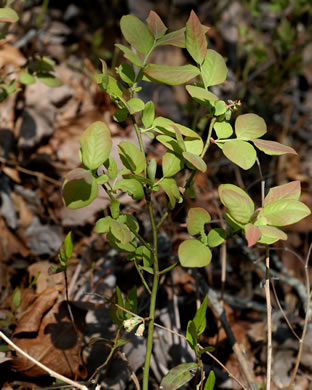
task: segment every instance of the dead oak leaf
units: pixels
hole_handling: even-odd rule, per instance
[[[19,320],[13,336],[13,342],[32,357],[46,366],[62,375],[69,377],[80,377],[85,378],[87,374],[86,370],[82,365],[80,359],[80,351],[81,341],[85,328],[85,317],[86,311],[79,308],[72,302],[69,303],[76,323],[72,323],[68,310],[68,305],[66,301],[56,302],[61,293],[59,288],[54,287],[45,290],[31,305],[22,315]],[[17,357],[12,362],[12,369],[28,377],[37,377],[48,374],[29,360],[17,353]]]

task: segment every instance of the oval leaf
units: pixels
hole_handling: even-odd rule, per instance
[[[252,141],[257,148],[266,154],[271,155],[279,155],[288,154],[286,153],[297,155],[297,153],[293,148],[279,143],[274,141],[260,140],[252,140]]]
[[[62,189],[63,200],[66,207],[73,209],[77,209],[82,208],[90,204],[97,197],[98,191],[98,186],[96,180],[92,175],[90,171],[81,168],[77,168],[68,173],[65,177],[64,183]]]
[[[183,152],[183,157],[195,168],[201,171],[202,172],[206,172],[207,168],[207,167],[203,159],[199,156],[189,152]]]
[[[19,17],[17,13],[12,8],[6,7],[4,8],[0,8],[0,22],[3,23],[13,23],[18,21],[19,19]]]
[[[160,384],[160,390],[174,390],[178,389],[191,380],[195,376],[198,366],[196,363],[183,363],[171,369],[168,373],[162,380]]]
[[[214,129],[219,139],[226,138],[230,138],[233,133],[233,129],[231,125],[227,122],[225,121],[221,121],[223,122],[216,122],[214,125]]]
[[[218,101],[219,99],[216,95],[204,88],[196,86],[190,85],[188,85],[185,87],[188,93],[197,101],[202,104],[207,104],[207,102],[212,101]]]
[[[171,177],[173,176],[180,171],[183,167],[183,161],[173,153],[168,152],[163,156],[162,160],[162,164],[163,176],[166,177]]]
[[[143,62],[139,56],[135,54],[132,50],[125,46],[120,44],[115,44],[115,46],[119,48],[124,54],[124,57],[130,61],[131,63],[140,68],[144,66]]]
[[[143,111],[145,105],[143,101],[141,99],[137,98],[132,98],[127,101],[127,106],[129,110],[130,114],[136,114],[134,113],[139,112]]]
[[[185,83],[198,76],[200,72],[198,68],[192,65],[174,66],[162,65],[152,64],[148,64],[144,70],[144,74],[153,81],[170,85],[180,85]]]
[[[152,10],[151,10],[146,20],[149,29],[153,35],[155,39],[161,38],[166,32],[167,30],[167,28],[157,13]]]
[[[20,82],[26,85],[29,85],[35,83],[35,77],[31,74],[27,72],[22,72],[19,74],[19,78]]]
[[[211,86],[223,83],[226,79],[228,71],[223,57],[218,53],[212,49],[208,49],[206,54],[205,59],[201,67],[201,72],[205,87]]]
[[[271,188],[268,193],[264,200],[264,205],[266,205],[272,202],[279,200],[286,199],[290,199],[299,200],[301,192],[301,186],[300,181],[292,181],[292,182],[282,185],[274,187]]]
[[[123,35],[127,42],[140,53],[146,56],[150,51],[154,43],[154,39],[151,33],[147,27],[140,19],[133,15],[126,15],[121,18],[120,23],[120,27]]]
[[[230,184],[221,184],[218,189],[220,199],[222,203],[227,209],[231,217],[238,222],[244,224],[248,223],[250,219],[254,212],[254,204],[252,200],[247,193],[240,188],[234,185]]]
[[[96,224],[94,230],[97,233],[105,233],[109,232],[112,219],[110,216],[108,216],[106,217],[101,218],[95,222],[97,223]]]
[[[186,48],[189,53],[196,63],[200,65],[202,64],[205,58],[207,51],[207,41],[203,30],[200,22],[197,16],[193,10],[192,10],[189,18],[186,24],[186,29],[185,42]]]
[[[211,220],[211,216],[205,209],[197,207],[199,208],[192,208],[189,210],[186,222],[187,224],[187,229],[189,233],[193,236],[194,236],[201,233],[204,234],[204,228],[205,224],[210,222]]]
[[[90,125],[84,132],[80,140],[82,156],[82,160],[83,164],[91,170],[97,169],[98,167],[106,161],[109,156],[112,146],[112,142],[109,127],[103,122],[97,121]]]
[[[110,231],[115,238],[116,239],[122,244],[125,245],[130,242],[131,238],[131,233],[128,228],[128,227],[124,225],[113,219],[111,222],[110,227]]]
[[[222,151],[227,158],[234,163],[243,169],[246,170],[250,169],[254,164],[257,156],[254,147],[247,142],[239,140],[234,139],[224,143]]]
[[[226,233],[224,229],[220,228],[216,228],[210,230],[207,237],[207,243],[210,248],[216,247],[222,244],[226,238]]]
[[[118,182],[115,187],[115,189],[120,189],[125,192],[126,192],[135,200],[139,200],[143,198],[144,196],[144,192],[143,187],[141,183],[135,179],[128,178],[130,179],[123,179]]]
[[[131,143],[126,141],[123,141],[119,143],[118,148],[119,154],[122,162],[124,166],[130,170],[132,172],[136,174],[139,174],[144,170],[146,162],[145,161],[145,156],[144,154],[138,147]]]
[[[310,209],[303,203],[297,200],[289,199],[277,200],[279,201],[271,202],[264,206],[263,213],[269,225],[278,226],[285,226],[293,224],[301,220],[311,214]]]
[[[265,122],[262,117],[251,113],[240,115],[236,118],[235,125],[235,131],[237,138],[242,138],[248,140],[259,138],[267,132],[267,127]]]
[[[179,261],[183,267],[202,267],[206,266],[210,263],[212,255],[210,249],[199,241],[194,239],[189,239],[182,242],[179,247],[178,252]]]
[[[261,237],[258,241],[258,243],[269,245],[274,243],[281,239],[282,240],[286,240],[288,235],[281,230],[275,227],[271,226],[258,226],[261,232]]]
[[[159,185],[161,186],[166,193],[169,199],[169,208],[172,209],[174,208],[177,201],[180,201],[181,197],[178,187],[175,180],[172,178],[166,178],[161,181]]]
[[[165,35],[157,41],[156,46],[170,45],[181,48],[185,48],[185,28],[182,28],[178,30]]]
[[[255,245],[260,238],[262,234],[260,228],[252,224],[247,224],[245,227],[245,236],[248,243],[248,247]]]

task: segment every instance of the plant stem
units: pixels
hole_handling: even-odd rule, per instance
[[[151,199],[147,200],[148,207],[148,211],[152,229],[153,241],[153,248],[152,252],[153,256],[153,265],[154,273],[150,304],[149,316],[148,333],[146,345],[146,349],[144,369],[143,376],[143,390],[148,390],[149,377],[150,363],[152,353],[153,341],[153,337],[155,318],[155,313],[157,293],[159,281],[159,267],[158,262],[157,239],[157,229],[154,218],[152,204]]]
[[[271,375],[272,353],[272,311],[270,291],[270,266],[269,247],[267,244],[266,249],[266,270],[265,291],[267,307],[267,363],[266,386],[266,390],[270,390],[271,380]]]

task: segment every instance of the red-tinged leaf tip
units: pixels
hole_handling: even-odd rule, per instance
[[[201,65],[205,58],[207,51],[207,41],[201,24],[197,16],[193,10],[192,10],[189,18],[186,24],[186,48],[189,53],[196,63]]]
[[[258,227],[251,224],[247,224],[245,228],[245,236],[248,243],[248,247],[255,245],[260,238],[261,236],[261,232],[259,228]]]

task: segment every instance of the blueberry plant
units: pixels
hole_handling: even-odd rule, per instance
[[[94,122],[82,133],[80,153],[81,167],[74,169],[66,175],[63,186],[63,201],[68,208],[77,209],[87,206],[97,198],[99,185],[103,188],[110,199],[110,215],[96,220],[95,232],[105,234],[110,246],[126,253],[130,262],[134,262],[141,279],[150,296],[148,318],[142,318],[128,313],[136,311],[136,292],[132,291],[124,299],[118,287],[110,315],[120,331],[123,325],[129,330],[139,326],[136,334],[143,334],[145,324],[147,328],[146,352],[143,379],[143,390],[148,390],[149,372],[155,322],[155,312],[160,276],[170,271],[176,264],[160,269],[158,249],[158,231],[174,208],[193,192],[194,178],[197,171],[206,172],[206,162],[209,157],[208,150],[212,147],[220,149],[226,158],[244,170],[250,169],[258,160],[259,151],[268,155],[297,154],[293,148],[262,138],[267,132],[266,122],[258,114],[248,113],[233,117],[240,105],[240,101],[224,101],[211,91],[212,86],[224,83],[227,76],[227,66],[222,56],[214,50],[208,49],[206,35],[207,27],[201,24],[193,10],[184,28],[170,32],[157,14],[151,10],[145,23],[129,14],[121,18],[120,25],[124,39],[130,46],[117,44],[127,62],[121,63],[112,73],[102,60],[102,72],[95,77],[100,88],[106,92],[117,107],[114,118],[118,123],[131,119],[137,139],[137,145],[124,140],[117,145],[122,168],[111,155],[112,141],[110,130],[104,122]],[[183,241],[178,248],[178,259],[182,267],[205,267],[211,262],[213,250],[235,234],[243,234],[249,247],[260,243],[266,246],[287,238],[281,227],[295,223],[310,214],[308,207],[299,200],[301,191],[300,181],[293,181],[262,192],[262,202],[257,207],[246,191],[231,183],[221,184],[218,189],[220,201],[225,209],[226,228],[209,228],[211,217],[208,211],[201,207],[192,208],[188,211],[186,223],[190,238]],[[195,130],[167,118],[155,115],[155,106],[152,100],[145,102],[138,97],[142,87],[141,81],[166,84],[172,86],[184,84],[187,92],[196,103],[202,106],[204,129],[200,134],[207,134],[204,138]],[[163,379],[161,385],[162,389],[177,389],[190,380],[198,368],[202,369],[201,355],[212,348],[201,349],[198,344],[198,339],[205,329],[208,300],[206,296],[195,316],[188,324],[186,338],[196,357],[196,362],[185,363],[171,370]],[[125,213],[120,206],[119,195],[126,192],[135,201],[144,199],[151,228],[151,237],[144,236],[140,231],[140,225],[135,216]],[[151,54],[157,47],[172,45],[186,50],[191,63],[181,66],[150,63]],[[145,136],[155,139],[165,147],[166,151],[162,157],[160,170],[155,159],[148,159],[143,140]],[[154,195],[163,191],[168,197],[167,207],[160,216],[153,206]],[[61,260],[63,268],[72,251],[71,237],[63,244]],[[204,384],[204,374],[200,380],[200,389],[213,389],[214,379],[212,372]],[[186,174],[183,186],[177,184],[176,177],[182,170]]]

